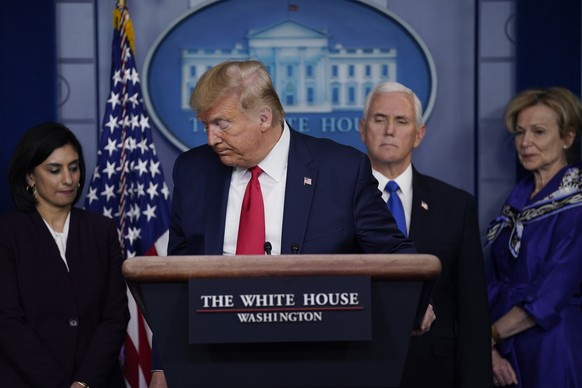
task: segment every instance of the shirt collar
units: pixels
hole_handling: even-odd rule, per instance
[[[284,178],[284,173],[287,167],[290,142],[290,129],[285,121],[283,127],[283,132],[280,138],[273,148],[265,158],[258,165],[267,175],[277,182]],[[244,168],[236,167],[233,173],[240,180],[244,174],[248,169]]]
[[[412,192],[412,181],[413,173],[412,166],[410,163],[403,173],[394,179],[399,186],[401,191],[404,195],[408,197]],[[381,173],[376,170],[372,169],[372,173],[378,182],[378,186],[379,190],[383,192],[387,184],[390,179],[386,177]]]

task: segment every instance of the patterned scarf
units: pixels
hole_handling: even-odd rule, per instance
[[[558,189],[540,200],[526,206],[520,211],[506,204],[502,209],[502,214],[491,223],[487,231],[486,241],[486,245],[491,244],[499,235],[503,229],[507,228],[511,229],[511,234],[509,240],[509,250],[516,259],[520,249],[523,230],[527,224],[539,221],[574,207],[582,206],[582,172],[580,168],[576,167],[570,167],[565,173],[561,181]]]

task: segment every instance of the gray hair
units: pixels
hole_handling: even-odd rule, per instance
[[[381,83],[376,86],[372,90],[368,95],[365,102],[363,114],[363,118],[366,119],[370,106],[370,104],[374,96],[378,94],[385,93],[401,92],[406,94],[410,96],[413,100],[415,109],[416,119],[416,124],[418,128],[424,124],[423,119],[423,110],[422,105],[418,97],[412,90],[400,83],[391,81],[387,81]]]

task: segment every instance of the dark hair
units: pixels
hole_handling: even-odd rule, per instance
[[[8,171],[8,181],[11,192],[13,202],[18,210],[28,212],[32,211],[36,205],[36,201],[33,195],[27,191],[27,187],[26,176],[33,172],[34,168],[39,165],[49,157],[55,149],[62,147],[69,144],[74,148],[79,157],[79,164],[80,174],[79,187],[74,202],[77,202],[81,195],[85,179],[85,165],[82,148],[81,144],[71,130],[61,123],[49,122],[29,128],[24,134],[17,145],[11,159],[10,165]]]

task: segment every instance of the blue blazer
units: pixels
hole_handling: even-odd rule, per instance
[[[446,388],[461,387],[492,387],[489,313],[483,256],[474,198],[468,193],[436,179],[419,173],[413,169],[413,199],[409,237],[413,240],[419,253],[433,254],[441,260],[442,272],[434,287],[432,300],[437,318],[428,333],[412,338],[407,356],[401,387],[411,388],[424,387]]]
[[[121,271],[122,255],[114,222],[100,215],[73,208],[71,212],[66,254],[69,272],[66,268],[54,239],[38,212],[14,212],[2,217],[0,224],[0,385],[13,388],[28,387],[69,387],[74,380],[83,381],[91,387],[125,387],[119,361],[119,356],[129,318],[126,287]]]
[[[355,253],[416,253],[413,244],[400,233],[377,188],[377,183],[371,172],[368,156],[352,147],[341,145],[328,139],[316,138],[291,130],[282,232],[281,254],[290,254],[292,245],[298,245],[299,253],[310,254]],[[217,154],[207,144],[182,153],[175,162],[173,173],[174,186],[168,251],[169,255],[222,255],[228,194],[233,168],[222,164]],[[305,184],[305,178],[311,178],[311,184]]]

